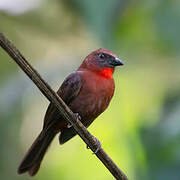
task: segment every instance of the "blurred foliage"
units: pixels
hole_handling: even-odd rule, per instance
[[[83,1],[79,0],[70,0],[68,1],[63,1],[68,4],[67,5],[73,9],[75,13],[77,13],[81,19],[85,22],[86,26],[91,30],[92,30],[95,36],[100,38],[103,43],[104,41],[105,46],[110,46],[109,42],[108,44],[108,39],[109,41],[111,40],[110,36],[112,35],[112,30],[116,21],[118,16],[122,13],[123,13],[123,9],[125,6],[129,1],[121,0],[110,0],[112,1],[106,0],[102,1],[90,0],[92,1],[86,0]]]
[[[23,10],[18,15],[17,11],[8,10],[2,10],[3,3],[0,3],[0,28],[14,43],[31,63],[56,90],[68,74],[76,69],[86,55],[93,50],[100,47],[108,48],[117,54],[124,61],[125,66],[116,70],[115,76],[116,88],[114,97],[108,109],[93,123],[89,129],[102,143],[104,148],[112,158],[127,175],[130,179],[137,180],[141,179],[146,180],[180,180],[180,148],[179,144],[180,138],[180,61],[180,41],[179,37],[180,25],[180,2],[168,0],[150,1],[101,0],[97,1],[93,0],[73,0],[63,1],[57,0],[51,1],[43,0],[33,9]],[[31,82],[0,48],[0,140],[1,144],[0,155],[0,165],[1,179],[32,179],[25,175],[20,176],[16,174],[16,170],[25,152],[41,129],[43,118],[48,102]],[[60,179],[68,180],[91,179],[106,180],[113,179],[108,171],[90,151],[86,149],[85,145],[79,137],[76,137],[61,147],[56,138],[44,160],[38,175],[33,178],[37,180]],[[11,0],[15,8],[21,0]],[[2,0],[5,7],[10,1]]]

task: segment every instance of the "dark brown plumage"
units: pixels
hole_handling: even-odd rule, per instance
[[[103,112],[108,106],[114,93],[114,87],[115,89],[114,81],[112,76],[114,71],[115,66],[123,65],[121,61],[114,54],[108,50],[102,49],[98,49],[87,56],[83,62],[77,70],[69,75],[62,84],[57,93],[64,101],[74,113],[78,113],[81,117],[81,122],[87,127],[93,122],[95,118]],[[69,127],[67,122],[63,119],[57,109],[50,103],[45,115],[43,128],[41,132],[32,145],[29,150],[26,154],[18,169],[19,174],[27,172],[32,176],[36,174],[39,169],[41,162],[48,147],[56,134],[60,132],[59,140],[61,145],[76,135],[76,133],[73,127]]]

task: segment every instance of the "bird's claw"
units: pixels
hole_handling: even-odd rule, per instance
[[[81,120],[81,118],[79,114],[77,113],[73,113],[73,115],[76,120],[77,123],[79,121],[77,120]],[[72,124],[68,123],[67,128],[71,128],[72,126]]]
[[[101,143],[95,136],[91,137],[96,141],[95,146],[97,146],[96,150],[94,152],[95,155],[100,149],[101,147]]]
[[[71,128],[72,126],[72,124],[68,123],[67,126],[67,128]]]
[[[101,142],[94,136],[92,136],[92,137],[95,142],[94,147],[95,145],[96,149],[93,153],[94,154],[95,154],[100,150],[101,146]],[[87,149],[90,149],[88,145],[87,144]]]
[[[81,120],[81,118],[79,114],[77,113],[75,113],[73,114],[76,120]]]

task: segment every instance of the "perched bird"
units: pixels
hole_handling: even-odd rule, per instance
[[[115,86],[113,77],[112,77],[115,67],[123,65],[120,59],[117,58],[117,56],[108,50],[101,48],[95,51],[94,51],[88,55],[77,70],[69,75],[64,81],[57,92],[57,93],[69,107],[74,113],[78,113],[81,118],[81,122],[87,127],[107,108],[109,104],[114,93]],[[18,173],[21,174],[27,172],[32,176],[36,174],[40,167],[41,162],[46,152],[48,147],[56,134],[60,133],[59,140],[61,145],[76,135],[74,128],[69,126],[68,122],[65,120],[63,118],[55,106],[51,102],[47,110],[45,115],[43,128],[39,135],[34,142],[26,154],[20,165],[18,169]]]

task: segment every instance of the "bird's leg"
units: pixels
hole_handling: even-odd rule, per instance
[[[101,143],[96,137],[91,135],[92,138],[95,142],[94,146],[96,146],[97,147],[95,151],[94,152],[95,155],[99,150],[101,147]],[[77,113],[73,113],[73,115],[76,120],[76,121],[81,120],[81,118],[79,114]],[[70,125],[69,123],[67,127],[69,128],[72,127],[71,123]],[[87,146],[86,146],[88,150],[89,148],[88,144]]]
[[[76,121],[81,120],[81,118],[79,114],[77,113],[73,113],[73,115],[76,120]],[[72,124],[68,123],[67,128],[68,128],[72,127]]]
[[[101,147],[101,143],[95,136],[91,136],[95,142],[94,146],[95,145],[97,147],[95,151],[94,150],[94,154],[95,154],[99,151]],[[89,146],[87,144],[87,149],[89,149]]]

